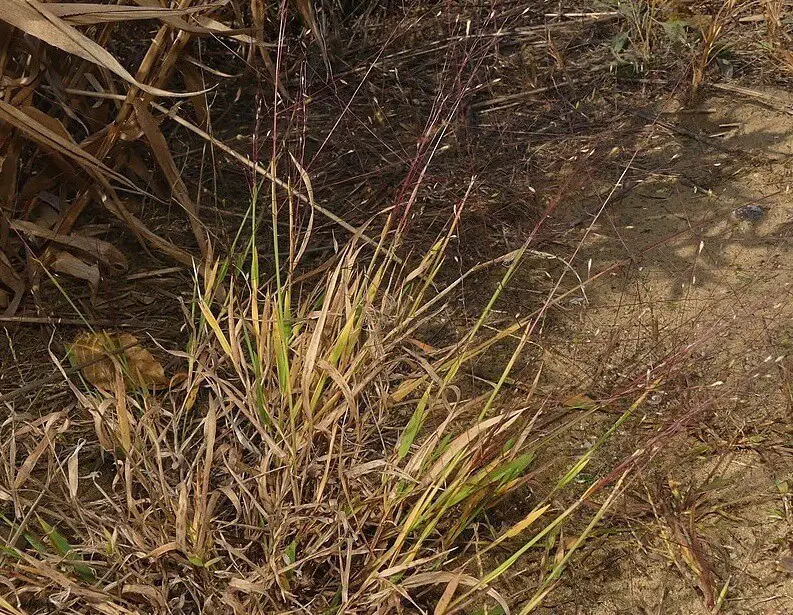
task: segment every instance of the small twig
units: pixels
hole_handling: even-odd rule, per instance
[[[547,86],[525,91],[514,94],[506,95],[475,103],[470,105],[471,109],[479,113],[484,114],[518,105],[527,98],[533,95],[542,93],[568,86],[573,84],[573,82],[563,82],[551,86]]]
[[[129,275],[125,278],[127,281],[131,281],[150,278],[173,273],[181,273],[186,269],[180,265],[176,267],[171,267],[148,271],[145,271]]]
[[[547,13],[543,16],[547,18],[557,18],[561,17],[566,18],[585,18],[600,19],[604,17],[616,17],[620,15],[620,13],[616,11],[610,11],[606,12],[583,12],[553,13]]]

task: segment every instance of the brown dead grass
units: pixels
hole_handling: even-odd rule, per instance
[[[674,416],[589,481],[584,470],[653,391],[686,370],[691,358],[675,346],[653,362],[653,372],[638,364],[602,404],[585,395],[546,402],[535,397],[539,365],[514,374],[545,313],[610,270],[551,295],[537,313],[492,325],[496,294],[477,294],[486,307],[471,315],[461,336],[436,348],[423,334],[441,326],[440,316],[463,281],[497,264],[513,275],[527,247],[474,267],[437,288],[457,218],[409,268],[398,257],[412,208],[427,216],[434,202],[420,198],[436,154],[506,112],[520,129],[521,105],[537,95],[611,83],[611,74],[649,69],[663,39],[658,20],[672,16],[664,2],[639,23],[619,14],[573,16],[591,25],[616,24],[628,34],[628,47],[601,47],[583,59],[572,56],[579,34],[564,20],[509,32],[522,57],[535,58],[530,91],[505,92],[499,77],[474,83],[466,69],[485,62],[504,30],[464,58],[465,70],[440,72],[440,92],[453,82],[466,84],[432,108],[383,234],[360,229],[315,202],[309,173],[294,158],[289,180],[278,179],[275,168],[242,155],[212,134],[205,67],[188,52],[197,36],[221,40],[250,63],[260,63],[282,97],[288,95],[264,37],[267,8],[254,2],[247,27],[238,6],[198,4],[171,10],[144,7],[44,5],[7,1],[2,59],[0,274],[10,313],[37,279],[57,271],[86,279],[95,288],[103,270],[125,271],[127,256],[102,239],[83,236],[78,221],[92,206],[116,216],[144,244],[189,267],[199,261],[194,301],[186,307],[190,345],[173,353],[180,368],[165,391],[147,391],[130,378],[130,353],[102,360],[110,375],[101,384],[70,382],[70,406],[54,411],[12,407],[0,433],[3,455],[0,485],[3,504],[2,608],[10,612],[84,612],[377,613],[427,611],[450,613],[498,604],[527,613],[541,605],[627,484],[675,437],[693,426],[707,404]],[[219,260],[162,125],[169,118],[254,172],[275,195],[269,212],[274,230],[289,216],[289,233],[273,232],[274,279],[260,273],[255,238],[240,260]],[[673,492],[649,496],[656,524],[673,560],[712,610],[722,603],[728,588],[713,571],[696,529],[680,520],[693,516],[697,496]],[[738,16],[733,2],[711,11],[701,39],[692,39],[684,59],[694,94],[706,87],[722,38]],[[318,212],[355,237],[334,261],[308,276],[299,266],[312,233],[299,226]],[[193,239],[177,245],[135,213],[144,197],[179,203]],[[106,53],[112,43],[134,46],[118,29],[136,18],[160,20],[153,44],[138,49],[141,62],[134,75]],[[349,75],[380,71],[388,80],[396,62],[448,48],[447,60],[459,51],[464,24],[413,51],[380,58]],[[459,386],[460,371],[504,341],[510,344],[483,396]],[[595,445],[582,454],[558,456],[557,442],[608,406],[620,419],[597,422]],[[593,152],[567,141],[532,168],[553,174]],[[397,123],[386,96],[369,100],[371,125]],[[529,571],[510,600],[499,585],[518,564]],[[300,2],[303,20],[315,31],[326,64],[329,50],[308,4]],[[501,515],[503,528],[487,525],[509,498],[521,500],[517,515]],[[768,37],[781,37],[778,5],[767,2]],[[481,184],[508,191],[517,183],[486,175]],[[181,78],[191,104],[171,91]]]
[[[176,376],[167,394],[150,394],[126,376],[153,362],[150,354],[111,355],[117,378],[84,372],[99,388],[70,385],[77,403],[69,410],[10,422],[3,430],[2,496],[6,504],[1,571],[7,588],[3,605],[12,612],[35,612],[48,607],[100,613],[161,612],[297,613],[396,613],[431,600],[437,613],[456,613],[486,599],[507,611],[510,605],[491,585],[534,545],[594,504],[588,528],[561,550],[521,612],[527,613],[539,604],[643,457],[641,452],[581,493],[574,480],[607,438],[645,400],[645,392],[587,453],[569,467],[537,462],[566,431],[597,410],[591,401],[535,428],[540,412],[531,389],[523,399],[502,403],[499,384],[489,393],[463,399],[454,383],[457,371],[510,333],[503,331],[478,339],[477,328],[446,349],[433,349],[414,337],[444,310],[444,294],[429,293],[454,227],[413,270],[405,270],[388,257],[363,260],[360,247],[352,243],[313,285],[288,277],[260,285],[255,254],[247,279],[224,273],[226,265],[212,266],[199,286],[184,372]],[[472,525],[505,497],[535,484],[546,486],[521,517],[487,540],[470,541]],[[528,318],[513,358],[501,376],[502,384],[534,328]],[[79,340],[80,357],[88,360],[102,345]],[[224,280],[229,286],[219,306],[212,300]],[[523,258],[513,253],[505,283]],[[557,497],[570,491],[569,505],[559,508]],[[598,504],[592,498],[603,491],[610,494]],[[425,590],[443,588],[440,598]]]

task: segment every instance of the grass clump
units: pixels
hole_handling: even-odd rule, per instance
[[[561,529],[597,491],[625,476],[619,472],[583,489],[577,480],[604,438],[566,469],[553,455],[554,440],[596,407],[589,405],[575,418],[536,427],[543,405],[533,400],[535,387],[508,404],[500,396],[530,336],[533,320],[485,334],[483,325],[522,258],[523,248],[505,259],[510,264],[478,321],[463,337],[438,350],[420,339],[437,324],[460,279],[439,290],[439,276],[458,216],[430,250],[408,267],[396,257],[400,239],[385,226],[376,249],[354,238],[333,259],[313,269],[299,264],[307,238],[293,229],[287,238],[275,236],[276,274],[265,279],[255,238],[233,258],[206,267],[190,310],[190,342],[182,358],[186,367],[166,393],[128,391],[122,384],[107,391],[72,387],[80,404],[72,416],[59,411],[21,431],[4,427],[3,445],[28,456],[20,472],[6,458],[3,473],[5,540],[2,567],[14,591],[4,595],[10,609],[48,608],[54,603],[84,612],[125,613],[138,607],[170,612],[289,613],[382,613],[434,608],[436,613],[465,612],[488,605],[508,613],[511,599],[496,591],[498,579],[534,548],[558,544]],[[516,602],[526,614],[540,604],[619,489],[594,507],[590,525],[539,566],[539,582]],[[487,390],[464,394],[456,381],[461,368],[510,335],[518,341],[499,380]],[[498,528],[490,527],[488,511],[515,494],[523,504]],[[278,218],[278,199],[273,188],[272,216]]]

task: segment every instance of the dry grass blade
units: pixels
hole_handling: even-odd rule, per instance
[[[105,183],[104,187],[108,198],[103,202],[108,211],[125,223],[143,244],[148,243],[163,253],[169,256],[178,262],[191,266],[196,262],[195,256],[154,233],[145,224],[132,214],[127,206],[122,202],[109,184]]]
[[[134,105],[138,121],[151,147],[153,153],[160,167],[164,173],[173,191],[175,197],[185,210],[202,254],[205,258],[209,256],[209,242],[207,233],[199,220],[197,207],[192,200],[171,155],[167,142],[150,113],[140,101],[135,101]]]
[[[0,119],[23,132],[27,137],[43,146],[50,148],[72,159],[85,169],[101,173],[130,188],[135,189],[134,185],[124,176],[112,170],[77,144],[52,130],[21,110],[4,101],[0,100]]]
[[[414,601],[430,587],[444,586],[436,613],[453,613],[474,594],[509,613],[508,601],[455,553],[466,546],[465,532],[502,496],[522,486],[544,437],[531,438],[535,413],[491,401],[488,394],[454,401],[445,392],[450,383],[417,350],[414,315],[433,296],[424,277],[435,275],[447,242],[442,237],[424,265],[403,269],[384,253],[365,258],[358,238],[343,250],[335,267],[297,286],[289,268],[281,281],[261,282],[255,268],[247,275],[251,287],[230,276],[226,263],[207,268],[194,310],[188,369],[170,395],[154,396],[130,389],[125,373],[140,373],[138,358],[129,351],[93,364],[100,375],[83,374],[105,393],[73,391],[87,414],[85,443],[59,460],[64,470],[50,479],[72,497],[67,506],[76,507],[91,488],[80,476],[92,450],[116,455],[118,489],[107,491],[99,506],[105,513],[70,517],[79,537],[69,549],[89,553],[94,576],[120,580],[111,594],[116,598],[151,605],[169,603],[181,589],[175,575],[189,578],[201,600],[224,601],[230,596],[249,613],[285,613],[313,600],[312,612],[375,614],[386,605]],[[41,428],[50,438],[14,436],[28,454],[15,483],[23,510],[31,505],[31,487],[39,485],[36,469],[55,460],[54,434],[66,424],[57,416]],[[566,520],[544,505],[493,541],[494,548],[521,535],[543,536]],[[421,409],[422,421],[412,422],[394,411],[392,393],[417,370],[428,371],[428,385],[401,403]],[[73,348],[75,361],[92,360],[97,352],[113,354],[129,337],[79,339]],[[152,558],[169,580],[156,595],[135,589],[150,578]],[[489,344],[460,348],[459,366],[475,358]],[[91,593],[74,565],[59,573]],[[42,541],[42,552],[24,550],[27,557],[46,562],[48,546]],[[222,302],[209,300],[222,282],[229,290]],[[127,561],[123,583],[113,561]],[[49,511],[52,490],[46,486],[42,503]],[[412,430],[404,455],[398,452],[408,430]],[[64,519],[47,518],[53,528],[64,525]],[[186,591],[181,598],[191,604],[196,598]],[[489,416],[477,418],[486,402]]]
[[[416,574],[404,583],[404,587],[409,588],[440,584],[447,584],[447,589],[455,590],[460,585],[472,587],[478,585],[478,580],[474,577],[457,572],[428,572],[426,573]],[[489,589],[486,594],[494,599],[498,604],[505,615],[509,615],[511,611],[507,602],[496,590]],[[439,600],[438,606],[444,606]],[[450,591],[449,598],[453,595]],[[446,611],[437,611],[441,613]]]
[[[666,23],[668,2],[603,13],[547,13],[509,2],[497,12],[480,3],[399,6],[395,16],[381,2],[353,7],[343,20],[365,26],[350,39],[327,37],[346,73],[333,75],[322,29],[334,23],[336,0],[235,3],[192,0],[173,4],[136,0],[134,5],[0,0],[0,152],[0,307],[16,310],[26,287],[48,293],[36,283],[52,271],[84,279],[97,299],[102,274],[140,265],[98,237],[113,215],[142,243],[186,265],[195,273],[194,288],[174,287],[183,268],[144,263],[123,281],[156,291],[93,302],[83,320],[27,315],[4,319],[24,333],[55,328],[48,351],[58,373],[0,396],[0,553],[0,609],[12,612],[368,615],[536,612],[554,591],[567,591],[564,575],[591,540],[614,534],[602,525],[637,473],[688,424],[659,391],[697,345],[686,338],[684,358],[670,357],[651,306],[641,301],[634,315],[641,333],[623,336],[590,309],[621,282],[634,282],[636,255],[619,252],[639,230],[615,214],[612,235],[597,219],[630,187],[646,179],[636,152],[624,166],[626,133],[640,132],[664,181],[682,173],[652,127],[620,112],[623,99],[653,84],[618,64],[597,75],[604,50],[620,57],[628,10],[640,23],[628,32],[648,63],[662,42],[664,25],[693,36],[693,27]],[[724,599],[701,532],[664,513],[671,555],[713,609]],[[139,346],[144,337],[108,331],[65,337],[65,327],[113,326],[117,310],[140,316],[122,323],[171,327],[167,363]],[[550,184],[537,176],[546,169],[572,174],[577,223],[552,202],[527,232],[523,201],[546,202]],[[734,2],[727,1],[694,43],[694,91],[705,83]],[[595,163],[624,169],[596,214],[581,200],[602,188]],[[604,83],[620,84],[618,100],[601,114],[601,93],[579,106],[579,92],[603,92]],[[371,16],[383,12],[386,43],[369,49]],[[581,58],[590,41],[569,26],[597,20],[596,50]],[[552,75],[518,75],[510,71],[545,56]],[[595,148],[569,137],[584,125],[604,131]],[[173,88],[189,90],[191,98],[166,108],[156,97]],[[704,371],[685,373],[694,397],[709,390]],[[569,313],[587,325],[586,337],[557,326]],[[158,313],[165,296],[185,317],[176,324]],[[388,45],[430,34],[419,48],[394,52]],[[571,259],[533,248],[556,245],[558,230]],[[272,80],[270,93],[249,77],[263,66]],[[87,293],[63,293],[77,311],[88,306]],[[542,103],[504,113],[529,92]],[[303,121],[310,117],[329,129],[319,139]],[[603,346],[592,370],[576,361]],[[229,237],[231,255],[221,259],[212,249]],[[562,336],[564,352],[546,352],[546,342]],[[224,203],[213,224],[203,220],[213,203]],[[606,314],[633,308],[620,295]],[[185,250],[193,234],[203,262]],[[520,15],[528,28],[513,28],[506,16]],[[478,224],[472,253],[465,250],[473,223]],[[683,245],[673,245],[669,258],[687,258]],[[10,378],[28,380],[22,361]],[[765,5],[781,26],[780,7]],[[336,225],[351,234],[340,246]],[[236,233],[225,222],[244,217]],[[721,137],[696,138],[709,148]],[[600,30],[619,35],[609,45]],[[645,329],[656,335],[647,349]]]
[[[122,21],[159,19],[166,20],[166,18],[183,17],[212,7],[202,6],[173,9],[157,7],[137,6],[121,6],[102,4],[76,3],[47,3],[47,9],[53,16],[61,18],[68,23],[75,26],[93,25],[99,23],[110,23]],[[167,20],[171,24],[178,24],[181,22],[174,20]],[[185,28],[190,28],[185,22]]]
[[[177,96],[177,94],[138,82],[110,53],[51,12],[46,4],[39,3],[35,0],[0,0],[0,19],[24,32],[68,53],[73,54],[104,68],[117,75],[129,83],[151,94],[161,96]]]
[[[96,264],[87,263],[79,258],[63,250],[54,250],[54,257],[51,262],[51,269],[56,272],[65,274],[72,277],[86,281],[89,285],[91,290],[91,299],[94,303],[98,296],[101,277],[101,272]]]
[[[184,79],[188,89],[198,92],[206,89],[201,72],[198,67],[189,61],[184,61],[179,63],[179,69]],[[208,128],[210,113],[206,93],[203,92],[191,97],[191,102],[198,120],[198,126],[204,128]]]

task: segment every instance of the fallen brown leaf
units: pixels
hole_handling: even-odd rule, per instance
[[[92,302],[96,297],[98,292],[100,280],[100,272],[97,264],[90,264],[63,250],[58,250],[52,263],[51,267],[54,271],[87,281],[91,288],[91,294]]]
[[[168,380],[165,375],[163,367],[147,350],[142,347],[133,335],[126,333],[99,332],[97,333],[83,333],[76,338],[71,346],[70,351],[74,362],[79,365],[92,363],[81,370],[84,377],[95,387],[105,390],[114,390],[117,370],[123,371],[125,389],[129,390],[166,384]]]
[[[597,402],[585,395],[581,394],[575,394],[563,401],[563,406],[567,408],[576,409],[589,410],[597,406]]]
[[[120,250],[111,244],[98,238],[75,235],[64,235],[23,220],[13,220],[10,227],[20,232],[44,239],[78,250],[95,258],[103,265],[119,272],[126,271],[128,263],[126,258]]]

